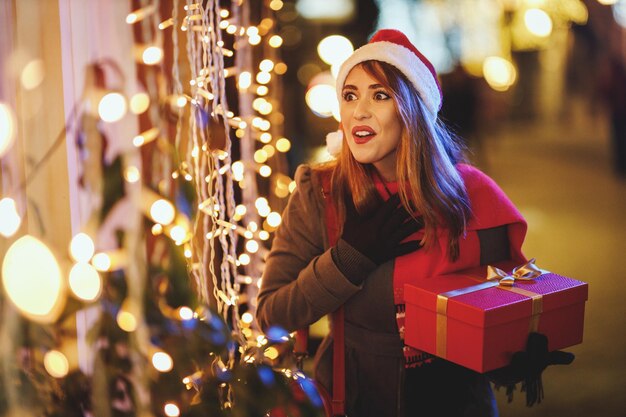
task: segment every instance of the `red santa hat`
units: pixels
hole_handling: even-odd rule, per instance
[[[365,61],[374,60],[384,62],[394,66],[401,71],[414,86],[430,114],[432,122],[436,119],[442,103],[442,91],[434,68],[430,61],[416,48],[401,31],[390,29],[382,29],[377,31],[367,44],[359,48],[342,64],[337,77],[336,86],[338,97],[340,98],[345,79],[352,68]]]

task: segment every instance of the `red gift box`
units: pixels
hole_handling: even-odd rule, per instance
[[[588,295],[588,287],[586,283],[542,270],[535,278],[518,277],[512,285],[513,278],[509,274],[505,280],[487,280],[487,267],[479,267],[452,274],[438,276],[422,280],[417,285],[405,284],[406,317],[405,322],[405,344],[435,355],[479,372],[485,372],[508,365],[514,352],[524,350],[529,331],[537,331],[548,337],[550,351],[565,348],[582,342],[585,301]],[[497,266],[511,272],[512,263],[504,263]]]

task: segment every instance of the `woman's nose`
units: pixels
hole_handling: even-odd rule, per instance
[[[357,119],[363,119],[367,118],[371,116],[368,100],[362,99],[363,100],[359,100],[356,104],[356,107],[354,113],[354,117]]]

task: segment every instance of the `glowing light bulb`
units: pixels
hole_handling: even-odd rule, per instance
[[[272,70],[274,67],[274,63],[272,60],[268,59],[265,59],[260,62],[259,67],[261,71],[268,72],[272,71]]]
[[[261,37],[258,35],[252,35],[254,36],[249,36],[248,41],[251,45],[258,45],[261,41]]]
[[[116,321],[119,327],[123,330],[127,332],[132,332],[136,330],[138,325],[139,309],[135,303],[131,299],[126,299],[122,304],[120,309],[117,314]]]
[[[259,239],[263,240],[264,241],[268,240],[270,236],[269,232],[268,232],[264,230],[259,232]]]
[[[179,308],[178,313],[181,319],[184,320],[191,320],[194,316],[193,310],[186,306],[184,306]]]
[[[276,359],[279,355],[279,353],[277,349],[275,347],[271,346],[264,351],[264,356],[272,360]]]
[[[264,197],[259,197],[255,202],[255,206],[258,210],[259,209],[263,207],[268,207],[269,205],[269,204],[268,200]]]
[[[248,312],[247,312],[243,314],[241,318],[242,322],[247,323],[245,324],[250,324],[252,323],[254,318],[252,314]]]
[[[275,154],[275,148],[271,145],[266,145],[261,149],[265,151],[269,159],[270,158]]]
[[[259,243],[253,240],[248,240],[246,243],[246,250],[250,253],[255,253],[258,251],[259,247]]]
[[[167,417],[176,417],[180,416],[180,410],[178,406],[176,404],[172,403],[166,403],[164,406],[164,413],[165,413]]]
[[[291,143],[288,139],[284,138],[281,138],[277,140],[276,145],[276,149],[280,152],[287,152],[289,151],[291,147]]]
[[[307,104],[315,114],[321,117],[330,117],[333,113],[333,109],[339,106],[336,94],[336,90],[333,86],[326,84],[317,84],[310,88],[305,95],[305,100]]]
[[[187,237],[187,233],[186,229],[182,226],[180,225],[176,225],[170,229],[170,237],[177,243],[183,242],[186,238]]]
[[[262,86],[258,86],[256,91],[257,93],[257,95],[262,96],[267,95],[269,91],[268,87],[264,85],[260,85]]]
[[[27,90],[33,90],[39,86],[43,81],[45,75],[44,62],[40,59],[36,59],[29,62],[23,69],[21,73],[20,80],[23,87]]]
[[[95,246],[93,241],[87,234],[83,233],[77,233],[72,239],[70,243],[70,254],[75,261],[80,262],[88,262],[94,254],[95,250]]]
[[[295,181],[291,181],[293,182],[290,182],[289,187],[289,192],[292,193],[294,192],[297,186]]]
[[[124,177],[127,182],[132,183],[136,183],[141,177],[140,172],[138,168],[134,166],[129,166],[125,168],[124,173]]]
[[[268,84],[271,80],[271,74],[268,72],[262,71],[256,74],[256,81],[260,84]]]
[[[101,119],[106,122],[115,122],[121,120],[127,112],[127,106],[125,98],[121,93],[107,93],[100,101],[98,107],[98,112]]]
[[[260,149],[256,151],[255,150],[254,157],[255,162],[259,163],[263,163],[267,161],[268,157],[266,150]]]
[[[153,354],[152,359],[152,363],[155,369],[161,372],[170,372],[173,368],[173,361],[170,355],[164,352],[160,351]]]
[[[45,323],[53,322],[59,315],[65,303],[65,290],[59,266],[53,254],[44,243],[29,235],[25,235],[14,242],[5,254],[2,266],[2,283],[9,298],[22,314],[33,320]]]
[[[317,48],[318,54],[323,61],[330,65],[339,65],[345,61],[350,56],[354,50],[354,48],[352,44],[346,37],[338,35],[331,35],[321,40]]]
[[[16,233],[20,226],[21,222],[21,218],[18,213],[15,201],[11,198],[3,198],[0,202],[0,232],[3,236],[8,237],[12,236]]]
[[[140,114],[145,112],[149,108],[150,102],[150,98],[148,94],[144,92],[140,92],[135,94],[131,97],[129,105],[130,109],[133,114]]]
[[[69,285],[73,294],[80,299],[87,301],[92,301],[98,298],[102,289],[102,281],[96,269],[91,265],[87,263],[79,262],[72,267],[69,277]]]
[[[163,52],[162,48],[155,46],[150,46],[143,50],[142,59],[145,65],[155,65],[161,62],[163,58]]]
[[[235,177],[243,177],[244,171],[244,166],[242,162],[241,161],[237,161],[232,164],[232,172]]]
[[[15,128],[16,124],[15,119],[13,112],[9,106],[1,102],[0,103],[0,158],[10,149],[14,141],[15,133]]]
[[[276,48],[280,47],[282,45],[283,41],[282,37],[278,35],[275,35],[271,36],[268,42],[271,47]]]
[[[240,204],[235,207],[235,213],[240,216],[244,216],[246,214],[247,210],[245,205]]]
[[[252,77],[250,72],[244,71],[239,74],[238,81],[238,87],[241,89],[246,89],[250,87],[252,82]]]
[[[250,256],[244,253],[239,255],[238,259],[241,265],[248,265],[250,262],[251,261]]]
[[[265,132],[261,134],[259,138],[261,142],[266,144],[271,142],[272,138],[272,136],[270,133],[266,132]]]
[[[65,355],[59,351],[55,350],[49,350],[44,356],[43,363],[44,361],[44,367],[51,376],[55,378],[61,378],[65,377],[68,373],[69,369],[69,363]]]
[[[150,208],[150,216],[155,222],[160,223],[164,225],[168,225],[172,223],[175,217],[175,209],[172,203],[164,199],[159,199],[152,204]]]
[[[267,165],[262,165],[259,169],[259,173],[261,176],[266,178],[270,176],[272,172],[272,168]]]
[[[104,271],[109,271],[112,265],[111,259],[108,254],[104,253],[98,253],[93,256],[93,257],[91,261],[93,266],[99,271],[106,272]]]
[[[552,31],[553,25],[552,21],[549,15],[543,10],[534,8],[535,9],[528,9],[524,14],[524,20],[526,27],[528,31],[537,36],[542,37],[546,37],[550,35]]]
[[[277,227],[280,225],[281,221],[281,217],[279,213],[275,212],[272,212],[268,214],[267,219],[268,224],[272,227]]]
[[[258,208],[258,213],[261,217],[265,217],[269,215],[271,211],[270,207],[268,206],[263,206]]]
[[[486,81],[495,91],[506,91],[510,86],[514,84],[516,77],[516,70],[512,63],[504,58],[493,56],[485,59],[483,66],[483,73]]]

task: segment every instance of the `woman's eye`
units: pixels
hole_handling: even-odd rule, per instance
[[[387,93],[380,91],[379,91],[374,94],[374,98],[377,100],[386,100],[390,98],[390,97]]]
[[[356,95],[354,93],[350,92],[345,92],[343,95],[343,99],[346,101],[351,101],[355,99],[356,99]]]

